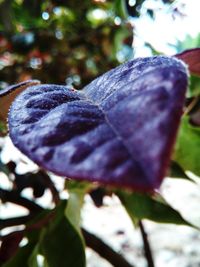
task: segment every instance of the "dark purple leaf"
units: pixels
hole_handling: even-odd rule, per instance
[[[193,48],[195,49],[190,49],[183,52],[179,54],[175,55],[178,59],[180,59],[185,62],[188,66],[190,72],[195,75],[200,76],[200,48]]]
[[[96,181],[105,184],[126,187],[139,190],[152,190],[159,186],[168,166],[170,156],[181,117],[187,83],[187,71],[181,61],[168,57],[159,56],[148,58],[141,58],[130,61],[108,72],[95,80],[80,92],[63,86],[53,85],[41,85],[31,87],[17,97],[11,108],[9,119],[10,136],[17,147],[39,165],[57,174],[80,180]]]

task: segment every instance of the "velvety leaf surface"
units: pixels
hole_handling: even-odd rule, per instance
[[[95,80],[80,92],[63,86],[53,85],[42,85],[30,87],[18,97],[10,109],[9,121],[10,135],[15,145],[24,153],[41,166],[60,175],[81,180],[95,181],[107,184],[145,190],[151,190],[159,186],[166,170],[182,112],[184,97],[187,85],[187,71],[181,61],[168,57],[159,56],[148,58],[141,58],[130,61],[108,72]]]
[[[189,117],[183,117],[176,144],[174,157],[175,159],[180,165],[184,170],[188,170],[192,172],[198,176],[200,176],[200,166],[199,162],[200,156],[200,127],[198,127],[191,125],[189,121]]]

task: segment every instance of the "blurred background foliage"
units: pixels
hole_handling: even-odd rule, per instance
[[[0,76],[0,80],[5,82],[12,83],[35,77],[45,83],[72,84],[79,88],[86,84],[100,74],[112,68],[122,61],[132,56],[132,28],[127,18],[126,6],[124,1],[59,1],[21,0],[9,1],[1,1],[0,8],[0,49],[1,53],[0,64],[1,71]],[[143,1],[138,1],[141,5]]]
[[[34,78],[41,80],[43,83],[72,84],[77,88],[81,88],[100,74],[133,57],[133,26],[130,22],[130,16],[135,17],[139,17],[144,0],[127,1],[121,0],[112,1],[108,0],[74,1],[54,0],[50,1],[32,0],[0,1],[0,74],[1,87],[11,83],[19,82],[27,79]],[[153,17],[153,8],[146,11]],[[169,4],[174,1],[159,1]]]
[[[80,89],[96,77],[110,69],[134,57],[134,19],[140,18],[146,0],[87,0],[81,1],[67,0],[0,0],[0,90],[11,84],[20,82],[30,79],[37,79],[44,83],[68,84]],[[28,215],[20,218],[0,219],[0,230],[13,225],[27,225],[27,229],[35,230],[35,236],[31,235],[30,231],[24,232],[13,232],[12,235],[0,236],[2,243],[0,251],[0,266],[10,267],[15,266],[38,266],[36,258],[38,254],[43,254],[45,258],[44,266],[67,266],[66,258],[60,257],[57,252],[66,253],[60,248],[70,245],[70,233],[75,236],[75,243],[70,259],[76,258],[78,252],[81,256],[80,261],[76,267],[85,265],[82,247],[82,240],[75,230],[77,226],[70,219],[74,215],[69,216],[69,209],[66,213],[66,202],[60,203],[60,196],[51,180],[51,176],[42,170],[20,174],[16,171],[18,163],[11,161],[4,165],[0,158],[0,172],[8,177],[10,184],[9,190],[0,187],[0,198],[2,203],[10,202],[25,207],[28,211]],[[166,222],[189,225],[179,213],[169,206],[160,196],[130,195],[121,192],[117,194],[125,206],[131,218],[135,223],[144,218],[160,222]],[[105,188],[91,188],[84,184],[72,183],[68,190],[76,201],[67,203],[73,211],[74,204],[76,209],[80,211],[84,194],[89,191],[96,207],[102,206],[104,194],[109,194]],[[54,213],[58,214],[59,219],[54,222],[43,231],[44,226],[42,223],[36,230],[34,225],[38,223],[41,217],[49,216],[50,209],[44,211],[36,202],[38,198],[42,197],[47,189],[51,192],[52,200],[55,208]],[[187,48],[200,46],[200,35],[194,38],[188,35],[184,41],[177,42],[175,49],[178,53]],[[191,78],[192,89],[189,93],[189,104],[200,94],[200,81],[195,77]],[[171,175],[177,177],[177,173],[183,178],[188,179],[183,169],[178,166],[172,168]],[[25,188],[32,188],[32,199],[25,199],[21,193]],[[155,15],[154,8],[148,8],[144,11],[153,21]],[[19,250],[19,244],[25,235],[28,239],[28,245]],[[199,123],[199,108],[195,107],[193,120]],[[150,43],[143,44],[150,49],[152,54],[160,54]],[[174,0],[157,0],[163,4],[170,7]],[[5,132],[5,125],[0,120],[0,130],[2,136]],[[180,11],[171,8],[171,16]],[[35,220],[31,229],[30,221],[40,214]],[[59,227],[66,229],[67,233],[59,232]],[[89,239],[87,233],[83,231],[87,243]],[[4,142],[3,139],[0,145],[0,155]],[[59,248],[53,246],[59,241]],[[49,239],[56,241],[50,244]],[[139,208],[142,201],[143,209]],[[10,243],[15,244],[10,248]],[[199,100],[195,103],[199,105]],[[58,265],[54,263],[60,261]],[[27,265],[23,265],[26,260]],[[120,267],[129,265],[119,265]],[[67,216],[63,217],[64,212]]]

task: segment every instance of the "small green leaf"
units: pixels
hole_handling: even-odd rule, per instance
[[[189,180],[187,179],[191,180],[190,179],[186,174],[182,168],[177,162],[173,161],[172,160],[170,167],[168,176],[174,178],[186,179]]]
[[[64,214],[66,206],[66,202],[62,202],[61,205],[56,208],[55,213],[55,217],[50,223],[43,231],[40,244],[42,253],[46,259],[47,263],[48,263],[49,267],[85,267],[85,261],[84,246],[81,238],[79,234],[76,230],[71,224]]]
[[[128,13],[126,7],[125,1],[123,0],[118,0],[116,1],[115,2],[115,6],[116,14],[122,18],[125,19],[128,17]]]
[[[200,78],[194,75],[191,75],[190,78],[190,83],[189,90],[187,92],[187,97],[191,97],[195,96],[200,95]]]
[[[188,170],[192,172],[198,176],[200,176],[200,166],[199,162],[200,154],[200,127],[196,127],[191,125],[189,122],[189,118],[185,116],[185,117],[182,118],[182,121],[177,140],[175,148],[174,159],[184,170]]]
[[[76,230],[80,232],[80,216],[81,208],[83,204],[84,198],[84,194],[79,193],[75,192],[71,192],[69,197],[67,207],[65,213],[67,217],[70,222],[76,229]]]
[[[66,187],[68,190],[69,194],[69,198],[67,202],[67,206],[65,212],[65,214],[70,222],[76,229],[79,233],[81,235],[80,227],[80,223],[81,217],[80,219],[81,213],[81,209],[84,202],[84,198],[85,194],[94,186],[90,183],[84,182],[79,182],[71,180],[70,181],[66,181]]]
[[[2,121],[0,121],[0,137],[2,137],[6,135],[7,134],[7,130],[6,123]]]
[[[28,260],[28,266],[31,267],[40,267],[38,263],[37,257],[39,253],[39,245],[37,244],[33,250]]]
[[[183,225],[191,226],[189,222],[185,221],[183,217],[179,214],[179,212],[174,209],[167,204],[161,196],[157,198],[151,196],[147,194],[136,193],[118,192],[118,195],[121,201],[133,222],[135,224],[137,224],[138,220],[144,219],[148,219],[155,222],[162,223],[169,223]]]

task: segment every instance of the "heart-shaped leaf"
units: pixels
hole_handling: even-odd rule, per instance
[[[11,108],[9,119],[10,136],[17,147],[39,165],[60,175],[81,180],[95,181],[100,183],[141,190],[151,190],[159,186],[167,167],[181,116],[187,84],[187,71],[181,61],[170,57],[159,56],[148,58],[141,58],[130,61],[108,72],[95,80],[81,91],[76,91],[65,86],[51,85],[42,85],[30,87],[15,100]]]

